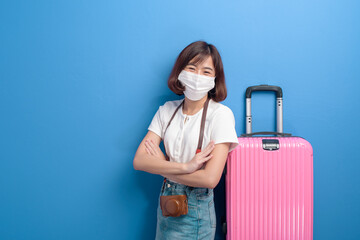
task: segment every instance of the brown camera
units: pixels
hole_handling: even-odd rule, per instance
[[[167,196],[160,196],[160,204],[163,216],[167,216],[176,217],[183,215],[186,215],[188,212],[188,205],[187,196],[185,195],[171,195]]]

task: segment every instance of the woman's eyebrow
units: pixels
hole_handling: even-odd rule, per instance
[[[208,69],[212,71],[214,70],[210,67],[203,67],[203,69]]]

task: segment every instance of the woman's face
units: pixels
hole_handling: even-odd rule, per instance
[[[188,63],[184,69],[186,71],[202,75],[206,76],[215,77],[215,69],[211,55],[202,62],[197,64],[194,64],[194,58]]]

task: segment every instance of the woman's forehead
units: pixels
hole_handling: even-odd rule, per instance
[[[214,67],[213,61],[211,56],[210,55],[202,56],[198,55],[196,56],[192,59],[189,61],[188,65],[194,65],[196,66],[201,65],[205,65],[209,66]]]

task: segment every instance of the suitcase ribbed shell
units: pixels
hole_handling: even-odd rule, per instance
[[[313,240],[313,151],[311,145],[301,137],[239,137],[239,146],[228,154],[226,179],[227,231],[227,240]],[[272,151],[263,150],[262,139],[278,139],[280,148]]]

